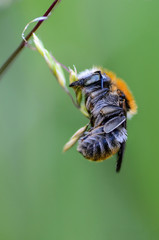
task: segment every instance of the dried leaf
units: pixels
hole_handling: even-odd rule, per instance
[[[70,84],[73,82],[78,80],[77,73],[77,71],[74,65],[74,70],[70,69],[69,68],[70,73],[69,80]]]
[[[78,140],[83,134],[86,130],[88,126],[88,123],[87,125],[83,127],[78,130],[77,131],[70,139],[64,146],[63,151],[64,152],[71,148]]]
[[[50,52],[46,49],[45,48],[41,40],[39,40],[39,39],[35,34],[34,32],[33,35],[33,39],[36,47],[38,51],[44,58],[50,69],[57,79],[59,83],[62,87],[66,89],[66,82],[64,74],[62,68],[58,62],[54,59]]]

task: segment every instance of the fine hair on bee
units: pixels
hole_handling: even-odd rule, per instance
[[[76,92],[80,90],[84,98],[84,102],[88,115],[90,122],[84,130],[78,137],[78,145],[77,150],[87,159],[94,161],[101,161],[107,159],[113,155],[117,153],[117,159],[116,170],[118,173],[121,167],[127,136],[127,119],[136,113],[137,107],[133,96],[127,86],[125,82],[121,79],[117,78],[115,74],[109,71],[105,70],[101,68],[92,68],[94,69],[84,71],[78,74],[78,80],[71,83],[70,85]],[[73,145],[72,143],[69,148]]]

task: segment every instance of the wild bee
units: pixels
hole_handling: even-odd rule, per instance
[[[65,145],[63,150],[66,151],[74,145],[78,140],[78,145],[77,150],[86,158],[93,161],[101,161],[107,159],[117,153],[117,160],[116,171],[119,172],[121,166],[125,148],[125,144],[127,139],[127,119],[134,115],[137,111],[137,107],[133,96],[125,83],[122,79],[116,77],[114,73],[99,67],[96,67],[89,70],[86,70],[78,74],[75,68],[73,70],[65,66],[55,59],[49,51],[44,46],[35,34],[33,34],[34,42],[37,49],[44,58],[58,82],[71,99],[74,105],[89,119],[89,123],[85,126],[79,129]],[[75,91],[76,97],[76,101],[71,95],[66,85],[66,80],[63,71],[64,68],[69,74],[69,86]]]
[[[76,133],[73,136],[68,143],[64,146],[64,151],[67,150],[74,145],[74,144],[78,139],[78,145],[77,150],[87,159],[94,161],[101,161],[107,159],[113,155],[117,153],[117,158],[116,171],[119,172],[121,166],[125,148],[125,144],[127,139],[127,119],[134,115],[137,111],[137,107],[133,96],[127,86],[125,82],[121,79],[117,78],[115,74],[111,72],[101,68],[92,68],[94,69],[84,71],[77,75],[77,81],[72,82],[69,86],[73,88],[77,97],[77,93],[81,92],[84,97],[84,103],[90,122],[86,126],[82,128]]]
[[[134,115],[137,111],[137,107],[133,96],[126,84],[122,79],[116,77],[114,73],[99,67],[95,67],[89,70],[86,70],[78,74],[75,68],[73,70],[67,67],[58,61],[52,55],[44,46],[35,34],[33,34],[34,43],[39,52],[44,58],[58,82],[71,99],[74,105],[89,119],[89,123],[85,126],[79,129],[64,146],[63,151],[66,151],[74,145],[78,140],[78,145],[77,150],[87,159],[98,162],[107,159],[117,153],[117,158],[116,171],[119,172],[124,154],[127,137],[127,119]],[[76,102],[70,93],[66,85],[66,80],[63,71],[64,68],[69,74],[69,86],[75,91],[76,97]]]

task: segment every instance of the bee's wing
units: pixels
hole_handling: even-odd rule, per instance
[[[116,117],[115,117],[106,122],[104,126],[104,132],[107,133],[111,132],[112,131],[118,127],[119,126],[126,121],[126,117],[124,116],[118,116]]]

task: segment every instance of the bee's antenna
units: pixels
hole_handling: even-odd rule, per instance
[[[103,83],[104,82],[103,77],[100,71],[99,76],[100,74],[101,86],[102,90],[104,88]]]

